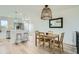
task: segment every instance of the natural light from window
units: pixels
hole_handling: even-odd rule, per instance
[[[7,29],[8,27],[8,21],[6,20],[1,20],[1,28],[3,29]]]

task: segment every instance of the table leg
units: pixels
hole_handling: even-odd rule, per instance
[[[49,48],[51,48],[51,40],[49,40]]]
[[[55,53],[55,38],[53,38],[53,53]]]
[[[37,38],[35,38],[35,46],[37,46]]]

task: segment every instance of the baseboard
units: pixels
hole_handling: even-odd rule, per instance
[[[71,44],[64,43],[63,46],[64,44],[64,49],[65,49],[69,50],[67,51],[73,54],[77,54],[77,50],[75,45],[71,45]]]
[[[68,44],[69,43],[64,43],[64,44],[72,47],[76,47],[76,45]]]

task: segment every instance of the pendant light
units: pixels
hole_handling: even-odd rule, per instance
[[[41,19],[46,20],[52,19],[52,12],[50,8],[49,9],[48,5],[45,5],[45,6],[42,11],[41,15]]]

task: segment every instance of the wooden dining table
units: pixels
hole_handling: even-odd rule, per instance
[[[52,39],[54,42],[56,37],[57,38],[59,42],[59,34],[53,34],[52,36],[48,35],[45,33],[44,37],[43,35],[44,39],[43,44],[44,42],[43,47],[45,44],[45,40],[48,39],[49,39],[50,43],[49,44],[49,48],[51,48],[51,43]],[[37,47],[37,39],[35,39],[35,44]]]

